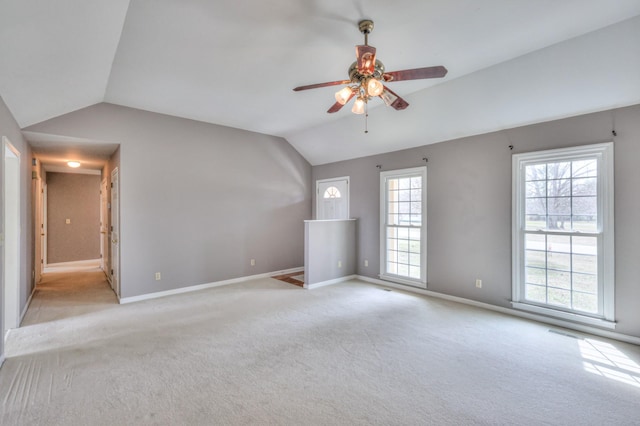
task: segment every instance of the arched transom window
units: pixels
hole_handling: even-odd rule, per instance
[[[332,187],[327,188],[325,192],[323,197],[326,199],[327,198],[340,198],[341,196],[340,191],[334,186],[330,186]]]

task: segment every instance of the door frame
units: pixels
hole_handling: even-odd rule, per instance
[[[20,323],[20,276],[21,254],[21,184],[20,180],[21,174],[21,153],[10,141],[7,137],[2,136],[2,144],[3,182],[2,186],[3,212],[3,243],[2,258],[3,270],[2,274],[3,330],[5,337],[8,330],[19,327]],[[11,232],[7,239],[7,215],[9,204],[7,200],[7,190],[8,184],[14,185],[15,198],[11,204],[15,205],[14,219],[15,232]],[[6,154],[7,150],[12,152],[17,160],[14,179],[6,179],[8,171]],[[7,261],[9,245],[15,252],[15,259],[10,266]]]
[[[346,209],[346,214],[347,218],[350,218],[350,176],[341,176],[343,177],[338,177],[322,179],[316,180],[316,201],[315,218],[318,219],[320,211],[320,205],[319,201],[321,197],[319,193],[319,188],[320,184],[336,181],[342,181],[347,180]]]
[[[110,257],[111,277],[111,285],[118,298],[121,298],[120,272],[120,233],[119,208],[120,202],[119,179],[119,171],[117,167],[111,171],[111,185],[110,198],[111,206],[110,223],[111,227],[110,229],[111,253]],[[116,196],[114,201],[114,192]]]
[[[110,274],[107,273],[107,269],[109,265],[109,240],[108,236],[109,216],[109,210],[108,205],[109,201],[108,180],[106,176],[105,176],[100,185],[100,244],[101,264],[101,268],[104,272],[109,282],[111,279]]]

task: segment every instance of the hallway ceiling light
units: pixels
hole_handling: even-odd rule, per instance
[[[80,167],[81,163],[77,161],[69,161],[67,163],[69,167],[76,168]]]

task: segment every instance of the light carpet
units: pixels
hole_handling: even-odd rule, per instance
[[[271,278],[119,306],[100,272],[69,275],[52,274],[39,286],[22,328],[12,332],[7,343],[7,359],[0,372],[1,424],[6,425],[207,425],[211,424],[250,425],[523,425],[551,424],[578,425],[640,425],[640,347],[585,335],[551,333],[548,326],[460,304],[353,281],[308,291]]]

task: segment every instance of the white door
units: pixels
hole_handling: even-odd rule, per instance
[[[20,257],[20,153],[11,144],[7,138],[3,137],[3,145],[2,149],[4,166],[3,186],[4,206],[4,235],[0,240],[4,239],[4,271],[3,276],[4,324],[3,335],[6,335],[6,331],[19,326],[20,309],[19,302]]]
[[[108,265],[109,242],[108,235],[108,197],[107,180],[106,178],[101,182],[100,197],[100,241],[101,263],[101,269],[106,273]],[[107,277],[110,281],[110,274],[107,273]]]
[[[345,219],[349,219],[349,177],[336,178],[319,180],[316,183],[317,192],[316,203],[316,220]]]
[[[111,178],[111,259],[111,285],[117,296],[120,297],[119,266],[119,248],[120,244],[119,235],[119,179],[118,170],[117,168],[112,171]]]
[[[35,277],[35,282],[39,283],[41,279],[43,258],[42,255],[42,242],[44,230],[42,219],[43,210],[42,209],[43,195],[42,180],[39,176],[36,180],[35,194],[34,201],[36,203],[35,208],[35,228],[34,232],[35,248],[35,259],[36,265],[34,265]]]

